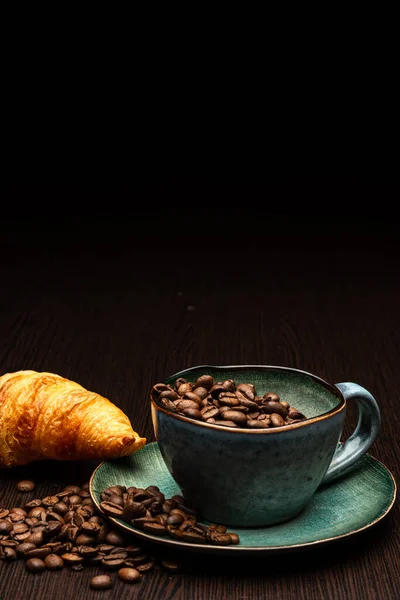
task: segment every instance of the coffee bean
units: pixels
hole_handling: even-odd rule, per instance
[[[110,576],[108,575],[97,575],[99,576],[94,576],[90,581],[90,587],[95,590],[101,590],[108,589],[112,587],[112,580]]]
[[[35,487],[35,483],[33,481],[27,480],[23,480],[19,482],[18,482],[16,487],[18,491],[24,493],[33,491]]]
[[[63,568],[64,564],[64,562],[62,558],[56,554],[49,554],[44,560],[46,568],[50,570],[58,570]]]
[[[50,554],[52,553],[51,548],[43,546],[39,548],[35,548],[25,552],[25,557],[29,559],[32,558],[39,558],[43,560]]]
[[[146,573],[150,571],[154,568],[155,562],[156,561],[149,561],[136,566],[136,568],[139,573]]]
[[[66,563],[71,565],[81,563],[84,561],[84,557],[78,554],[70,552],[68,552],[61,555],[62,560]]]
[[[239,544],[240,540],[239,541],[239,536],[237,534],[233,532],[229,532],[228,535],[229,535],[231,539],[231,543],[234,544]]]
[[[116,545],[123,545],[125,540],[124,536],[118,532],[114,530],[112,530],[107,534],[106,538],[106,542],[109,544]]]
[[[247,426],[252,429],[262,429],[269,428],[270,426],[270,421],[264,420],[259,420],[255,419],[257,420],[248,420],[247,422]]]
[[[247,416],[242,413],[236,410],[229,410],[224,412],[223,417],[224,420],[231,421],[235,423],[240,426],[246,425],[247,421]]]
[[[203,400],[208,397],[208,391],[205,387],[201,386],[200,386],[193,389],[193,393],[200,397],[202,401]]]
[[[195,388],[199,387],[203,387],[207,390],[209,391],[212,387],[214,384],[214,380],[212,376],[210,375],[203,375],[198,377],[194,385]]]
[[[182,413],[186,416],[193,419],[200,420],[202,417],[200,410],[197,408],[187,408],[183,410]]]
[[[72,492],[72,494],[79,494],[79,493],[81,489],[79,486],[71,485],[64,487],[64,491]]]
[[[25,565],[26,569],[32,573],[37,573],[41,572],[45,570],[46,566],[44,561],[38,558],[29,558],[25,563]]]
[[[58,496],[48,496],[42,499],[42,503],[44,507],[48,508],[58,503],[59,501],[59,500]]]
[[[22,557],[24,557],[28,551],[33,550],[37,547],[35,545],[31,543],[24,542],[20,544],[19,544],[17,548],[17,554]]]
[[[190,392],[193,390],[193,386],[192,384],[187,382],[182,384],[178,387],[177,392],[180,396],[182,396],[188,392]]]
[[[287,417],[288,413],[288,409],[279,402],[277,401],[268,401],[264,406],[264,411],[267,413],[272,415],[274,413],[279,415],[284,419]]]
[[[181,569],[182,565],[173,561],[166,559],[164,559],[160,561],[161,566],[165,569],[170,572],[177,572]]]
[[[9,521],[4,520],[0,520],[0,535],[5,535],[9,533],[13,530],[13,526],[11,522]]]
[[[140,572],[136,569],[131,567],[124,567],[118,570],[118,576],[120,580],[126,583],[136,583],[140,580],[141,576]]]
[[[43,533],[40,531],[36,531],[24,540],[27,543],[32,543],[36,546],[38,546],[42,544],[44,540]]]
[[[268,392],[263,395],[263,397],[264,399],[268,401],[268,402],[273,401],[279,402],[280,400],[280,396],[277,394],[273,392]]]
[[[186,392],[183,397],[183,401],[187,399],[194,401],[198,407],[201,403],[202,398],[200,396],[193,392]]]
[[[125,557],[120,557],[113,555],[107,555],[102,558],[101,564],[108,569],[112,569],[115,570],[121,568],[124,564]]]
[[[147,522],[149,523],[144,523],[143,527],[144,531],[160,536],[164,536],[168,534],[168,531],[165,526],[156,522]]]
[[[281,415],[276,413],[272,413],[274,414],[271,414],[271,423],[273,427],[280,427],[285,425],[285,422]]]
[[[3,550],[3,558],[8,561],[13,561],[17,559],[17,554],[13,547],[4,547]]]
[[[100,503],[100,507],[105,514],[109,516],[117,517],[117,518],[121,517],[123,511],[119,505],[111,503],[107,501],[105,501]]]

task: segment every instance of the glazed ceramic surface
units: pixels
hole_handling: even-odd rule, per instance
[[[208,544],[193,544],[147,533],[117,519],[112,518],[109,520],[122,530],[133,534],[139,538],[177,549],[218,554],[226,554],[277,553],[300,550],[333,542],[362,532],[377,524],[388,514],[394,503],[396,496],[396,485],[393,477],[386,467],[366,453],[348,473],[330,483],[319,488],[303,512],[295,518],[285,523],[257,528],[232,528],[228,530],[239,533],[240,544],[232,546],[216,546]],[[101,500],[100,495],[103,490],[113,485],[135,486],[139,488],[145,488],[151,485],[157,485],[167,498],[182,492],[166,467],[157,443],[147,445],[136,454],[119,460],[103,462],[94,472],[90,481],[90,491],[92,499],[99,509]],[[210,524],[204,520],[203,524]]]
[[[262,430],[234,429],[204,423],[171,412],[151,399],[152,417],[156,439],[167,468],[192,506],[207,520],[234,526],[255,527],[280,523],[293,518],[303,510],[321,484],[341,475],[371,446],[379,431],[380,419],[379,409],[373,397],[361,386],[351,383],[333,385],[309,373],[284,367],[266,366],[233,366],[219,367],[204,365],[182,371],[166,379],[165,383],[173,384],[179,376],[193,383],[200,375],[209,374],[217,381],[232,379],[237,383],[253,383],[259,396],[271,390],[307,416],[306,421],[281,427]],[[354,398],[359,408],[359,426],[351,438],[342,446],[338,446],[346,414],[346,397]]]

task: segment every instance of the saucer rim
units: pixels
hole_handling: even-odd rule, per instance
[[[391,479],[393,484],[393,493],[391,501],[384,513],[374,520],[360,528],[354,529],[342,534],[312,541],[295,544],[272,546],[245,546],[235,545],[223,546],[207,544],[200,544],[190,543],[150,534],[126,524],[113,517],[104,515],[96,498],[93,485],[97,472],[101,469],[103,465],[115,461],[103,460],[94,470],[89,481],[89,491],[91,498],[95,505],[97,510],[118,528],[125,530],[128,534],[133,535],[147,542],[155,543],[164,546],[169,546],[179,550],[189,550],[194,552],[198,552],[216,554],[236,553],[243,554],[252,554],[267,553],[271,552],[275,553],[301,550],[332,543],[354,535],[360,534],[366,530],[372,528],[385,519],[393,507],[397,496],[397,486],[395,478],[393,474],[384,463],[368,453],[363,454],[368,457],[383,467]],[[158,446],[158,442],[150,442],[145,446]],[[236,531],[242,529],[231,527],[232,531]]]

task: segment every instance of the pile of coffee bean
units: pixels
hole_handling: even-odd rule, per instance
[[[196,420],[219,426],[234,428],[262,429],[280,427],[306,420],[307,417],[277,394],[271,391],[259,396],[254,385],[250,383],[236,383],[231,379],[216,382],[211,375],[201,375],[194,383],[182,378],[178,378],[173,385],[158,383],[154,385],[151,391],[151,398],[160,403],[168,410]]]
[[[24,560],[25,568],[31,573],[38,573],[46,571],[57,571],[67,567],[76,572],[90,566],[98,566],[106,572],[90,579],[90,586],[94,589],[109,589],[113,584],[112,572],[116,572],[119,579],[127,583],[140,582],[141,576],[155,568],[162,568],[170,572],[180,571],[181,565],[169,559],[156,556],[134,541],[134,536],[126,536],[111,525],[110,521],[98,511],[90,496],[87,483],[81,486],[69,485],[60,492],[41,498],[36,498],[22,503],[21,507],[4,508],[0,506],[0,560],[7,561]],[[35,489],[34,482],[24,481],[17,484],[17,489],[22,495]]]
[[[195,511],[187,505],[183,496],[175,495],[167,499],[157,486],[150,486],[145,489],[115,485],[104,490],[100,496],[101,501],[100,508],[104,515],[122,520],[150,534],[158,536],[166,536],[190,543],[220,545],[225,546],[240,543],[239,537],[236,533],[227,531],[227,526],[220,524],[205,525],[199,522]]]

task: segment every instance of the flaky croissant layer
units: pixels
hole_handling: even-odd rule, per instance
[[[100,459],[113,459],[134,453],[145,445],[146,440],[133,430],[129,419],[126,414],[109,400],[98,394],[87,390],[77,383],[52,373],[23,370],[11,373],[7,373],[0,377],[0,467],[11,467],[45,459],[67,460]]]

